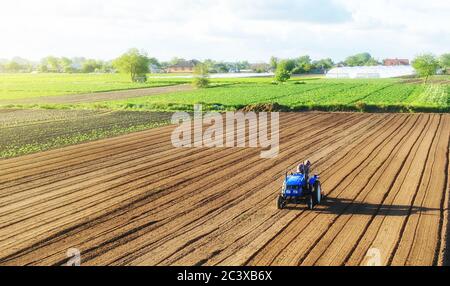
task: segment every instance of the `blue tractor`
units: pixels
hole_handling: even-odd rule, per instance
[[[318,175],[309,176],[309,161],[306,161],[306,163],[300,165],[296,173],[286,174],[281,193],[278,198],[277,204],[279,209],[283,209],[289,204],[298,204],[306,201],[307,208],[311,210],[317,205],[321,203],[323,196],[320,180]]]

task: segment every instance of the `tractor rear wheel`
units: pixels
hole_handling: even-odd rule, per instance
[[[278,198],[277,205],[278,209],[280,210],[284,209],[286,205],[286,201],[284,197],[280,195]]]
[[[317,181],[314,185],[313,190],[313,197],[314,205],[317,205],[321,203],[323,196],[320,182]]]

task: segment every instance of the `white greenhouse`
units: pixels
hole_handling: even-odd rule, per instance
[[[331,69],[326,75],[326,78],[335,79],[347,78],[351,79],[362,78],[389,78],[413,75],[416,73],[413,67],[409,65],[403,66],[368,66],[346,67],[339,67]]]

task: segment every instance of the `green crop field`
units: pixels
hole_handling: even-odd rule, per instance
[[[442,82],[432,81],[426,84],[408,83],[403,80],[395,79],[359,80],[330,80],[322,79],[298,81],[294,80],[285,84],[275,85],[266,79],[256,79],[258,80],[229,84],[224,84],[211,88],[132,99],[102,103],[81,105],[85,108],[128,109],[147,110],[192,110],[194,104],[203,104],[206,110],[236,110],[250,105],[267,104],[276,104],[284,110],[293,110],[358,111],[392,111],[411,112],[415,111],[448,112],[450,100],[450,85]]]
[[[401,112],[449,112],[450,96],[450,76],[433,77],[427,84],[417,80],[393,79],[358,80],[329,80],[322,78],[294,78],[284,84],[274,84],[272,78],[212,79],[211,88],[199,89],[113,101],[91,103],[30,105],[12,105],[13,109],[0,109],[0,158],[7,158],[119,135],[164,125],[170,122],[170,113],[160,111],[192,111],[195,104],[202,104],[204,111],[255,110],[303,111],[307,110],[334,111]],[[23,98],[51,94],[56,95],[142,87],[152,87],[190,82],[190,79],[172,78],[168,75],[162,79],[151,79],[147,84],[132,84],[124,75],[52,75],[46,74],[29,75],[0,75],[2,86],[7,92],[6,98]],[[26,91],[21,93],[13,93],[21,90]]]
[[[298,78],[293,78],[285,84],[273,84],[273,78],[239,78],[211,79],[212,84],[210,88],[122,100],[97,103],[90,103],[71,105],[66,104],[54,105],[13,106],[24,108],[35,107],[58,109],[62,108],[83,109],[120,109],[159,111],[192,110],[194,104],[203,104],[206,110],[234,110],[249,106],[264,104],[276,105],[280,110],[293,111],[311,110],[334,111],[375,111],[398,112],[449,112],[450,76],[437,76],[425,84],[417,80],[393,79],[349,80],[330,80],[318,77]],[[149,76],[149,81],[143,84],[131,83],[127,75],[115,74],[20,74],[11,75],[0,74],[0,100],[24,98],[53,95],[58,95],[132,89],[136,88],[164,86],[185,83],[189,83],[191,79],[177,78],[167,74],[156,79]]]
[[[164,86],[187,83],[191,83],[192,79],[182,77],[191,75],[189,74],[148,74],[148,83],[132,83],[128,75],[120,74],[28,74],[4,74],[0,73],[0,100],[7,100],[32,98],[44,96],[52,96],[89,93],[107,91],[123,90],[140,88]],[[270,78],[228,78],[224,79],[212,79],[213,85],[222,84],[249,83],[269,83],[274,79]]]
[[[127,75],[119,74],[0,74],[0,100],[32,98],[34,97],[89,93],[106,91],[123,90],[138,88],[165,86],[189,82],[189,80],[167,77],[152,80],[146,83],[132,83]]]

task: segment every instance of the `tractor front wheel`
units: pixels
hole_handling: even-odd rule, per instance
[[[278,198],[277,206],[279,210],[280,210],[284,209],[286,205],[286,201],[284,197],[280,195]]]
[[[306,200],[307,206],[309,210],[313,210],[314,206],[314,202],[313,195],[309,195]]]

